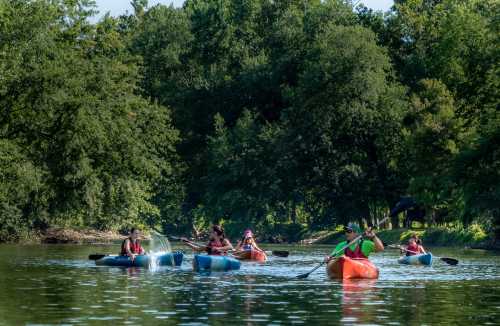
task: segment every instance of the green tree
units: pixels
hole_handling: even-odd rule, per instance
[[[159,217],[159,209],[152,202],[158,184],[168,184],[171,189],[176,189],[175,170],[177,163],[175,144],[178,139],[177,131],[171,126],[169,109],[151,103],[137,95],[139,76],[136,59],[128,53],[119,33],[118,22],[108,16],[96,25],[90,25],[87,20],[92,11],[86,8],[89,2],[53,2],[8,1],[7,10],[2,12],[0,34],[4,41],[0,45],[0,74],[5,77],[0,80],[2,116],[0,124],[1,138],[16,144],[24,157],[38,169],[44,171],[42,181],[48,198],[40,209],[48,212],[51,224],[68,225],[84,225],[102,228],[118,227],[137,222],[145,215]]]

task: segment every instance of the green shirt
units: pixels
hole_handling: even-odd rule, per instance
[[[373,241],[367,240],[363,240],[362,243],[361,251],[367,258],[375,249],[375,245]],[[342,241],[344,242],[339,243],[332,252],[330,256],[334,256],[338,257],[344,255],[344,250],[343,250],[339,252],[338,251],[345,247],[348,243],[347,241]],[[355,243],[348,247],[353,251],[355,251],[357,246],[358,246],[359,242]],[[336,255],[334,254],[337,253]]]

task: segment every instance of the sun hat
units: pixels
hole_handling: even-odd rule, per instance
[[[253,234],[251,230],[250,229],[246,229],[248,230],[245,230],[244,234],[244,238],[252,238],[253,236]]]

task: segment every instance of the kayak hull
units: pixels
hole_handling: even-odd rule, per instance
[[[193,271],[225,271],[236,270],[240,269],[240,265],[241,265],[240,261],[234,258],[226,256],[208,255],[194,255],[193,264]]]
[[[174,253],[167,253],[159,255],[154,256],[150,255],[137,255],[133,261],[127,256],[109,255],[95,261],[96,265],[101,266],[130,267],[149,267],[152,262],[153,256],[157,261],[158,266],[181,266],[183,258],[183,253],[179,252]]]
[[[241,251],[234,254],[234,257],[239,260],[246,261],[244,260],[249,261],[264,262],[267,260],[267,256],[264,252],[256,250],[244,250],[246,251]]]
[[[347,257],[343,256],[335,260],[330,261],[327,266],[327,272],[328,276],[332,279],[377,279],[379,275],[379,270],[372,262],[367,259],[354,259]]]
[[[408,256],[404,256],[399,258],[398,261],[400,264],[415,265],[424,265],[428,266],[432,265],[433,257],[431,253],[425,253],[427,254],[423,254]]]

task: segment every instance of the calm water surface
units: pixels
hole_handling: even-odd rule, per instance
[[[120,246],[49,245],[45,246],[20,246],[2,245],[0,249],[0,325],[41,325],[56,324],[79,325],[129,324],[138,325],[170,324],[175,325],[283,325],[296,324],[415,325],[458,324],[500,325],[500,258],[498,254],[480,251],[436,248],[432,250],[435,255],[458,258],[461,263],[457,266],[449,266],[436,260],[432,267],[412,267],[397,264],[398,251],[390,250],[373,255],[373,261],[380,269],[380,278],[375,281],[340,282],[328,280],[324,269],[319,269],[306,280],[295,279],[295,275],[309,271],[332,248],[323,246],[300,247],[296,246],[266,247],[272,249],[290,250],[291,254],[288,258],[272,258],[264,264],[244,263],[240,271],[208,274],[193,273],[191,269],[192,253],[187,250],[185,260],[180,268],[163,267],[155,271],[143,269],[127,269],[97,266],[86,258],[92,253],[115,253]]]

